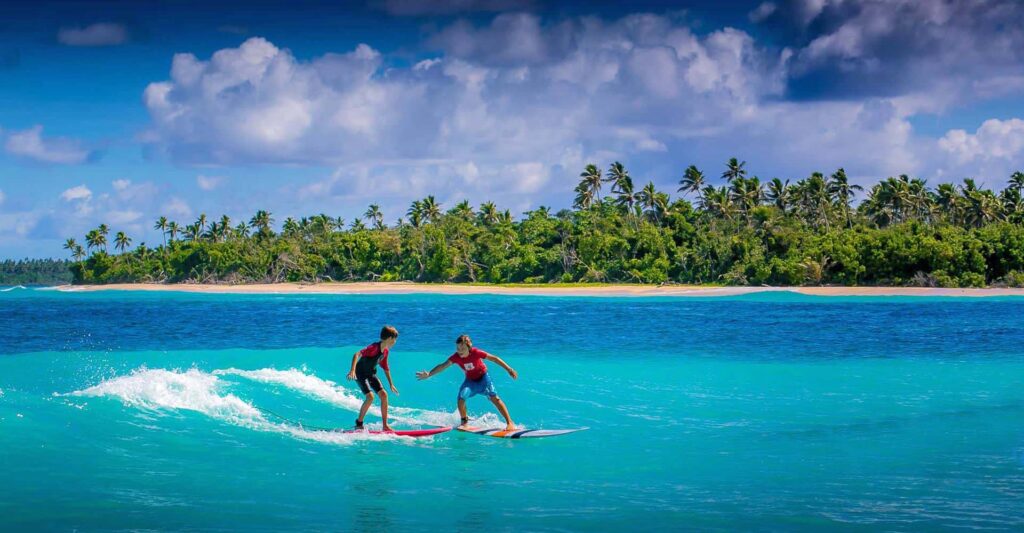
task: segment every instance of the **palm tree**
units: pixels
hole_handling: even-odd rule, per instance
[[[588,164],[580,175],[581,180],[577,187],[577,192],[583,194],[586,200],[583,209],[588,208],[594,203],[598,203],[601,201],[600,192],[601,187],[604,180],[600,169],[595,164]]]
[[[1011,176],[1009,182],[1009,188],[1017,191],[1018,192],[1024,192],[1024,172],[1016,171]]]
[[[115,235],[115,248],[119,250],[122,255],[125,250],[131,244],[131,240],[124,232],[120,231]]]
[[[80,247],[76,241],[72,238],[68,238],[64,244],[63,249],[67,250],[73,254],[74,254],[75,250]]]
[[[699,197],[701,189],[705,186],[705,178],[703,174],[695,165],[691,165],[684,171],[684,175],[680,181],[680,186],[676,192],[683,192],[684,196],[690,192],[697,193]]]
[[[660,220],[661,216],[666,212],[668,208],[666,195],[657,191],[651,180],[637,195],[640,207],[644,210],[644,214],[650,219],[656,222]]]
[[[362,231],[366,229],[365,225],[360,218],[356,217],[353,221],[351,225],[351,231],[356,232]]]
[[[727,167],[726,171],[722,173],[722,178],[730,183],[737,179],[746,177],[746,171],[744,168],[746,162],[740,162],[734,157],[729,159],[726,165]]]
[[[375,204],[371,204],[368,208],[364,215],[364,216],[374,224],[375,229],[380,230],[385,229],[383,213],[380,210],[379,205]]]
[[[627,215],[631,216],[635,215],[634,206],[637,199],[634,190],[633,182],[628,172],[620,162],[616,161],[610,167],[606,179],[612,181],[612,192],[617,195],[615,203],[621,207],[625,208]]]
[[[250,220],[249,222],[249,226],[257,231],[257,237],[261,239],[272,236],[271,226],[273,223],[272,214],[264,210],[258,210]]]
[[[219,236],[222,241],[227,241],[229,237],[232,232],[231,220],[229,216],[225,214],[221,217],[219,225]]]
[[[156,222],[154,226],[154,229],[161,231],[163,238],[165,248],[167,243],[166,239],[168,226],[168,220],[165,216],[161,216]]]
[[[81,245],[76,244],[73,250],[72,249],[72,254],[75,260],[79,262],[85,257],[86,254]]]
[[[187,240],[193,242],[200,240],[202,233],[198,222],[185,226],[183,233],[186,239]]]
[[[478,216],[483,224],[490,225],[497,223],[499,216],[497,208],[493,202],[488,201],[480,205]]]
[[[105,224],[101,224],[97,229],[100,238],[98,241],[99,245],[103,247],[105,254],[107,251],[107,236],[109,233],[109,227]]]
[[[407,211],[407,215],[411,225],[415,228],[419,228],[422,224],[424,215],[423,204],[422,200],[414,200]]]
[[[439,203],[437,203],[433,195],[429,195],[422,202],[422,214],[425,219],[431,222],[436,222],[441,216],[441,208]]]
[[[468,221],[474,219],[475,214],[468,200],[463,200],[450,210],[449,214],[463,219]]]
[[[282,234],[287,237],[294,237],[299,234],[301,229],[298,223],[295,219],[291,217],[287,217],[284,222],[282,228]]]
[[[196,222],[200,234],[202,234],[206,227],[207,217],[205,213],[201,213],[199,217]]]
[[[250,228],[245,222],[240,222],[234,229],[234,235],[241,239],[244,239],[248,237]]]
[[[789,180],[783,181],[778,178],[773,178],[767,185],[766,199],[773,205],[785,213],[789,207],[789,201],[790,193]]]
[[[99,242],[100,236],[98,230],[93,229],[86,234],[85,238],[87,249],[91,250],[94,248],[99,248],[100,246]]]
[[[843,168],[839,168],[836,172],[831,175],[827,185],[827,189],[834,202],[838,205],[844,214],[848,223],[848,227],[852,227],[852,220],[850,206],[850,202],[855,195],[857,191],[863,191],[862,186],[849,184],[847,176]]]
[[[167,227],[170,243],[174,243],[177,236],[181,229],[178,223],[174,221],[170,221]]]

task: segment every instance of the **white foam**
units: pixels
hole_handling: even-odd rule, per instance
[[[357,413],[361,406],[363,399],[332,381],[325,380],[297,369],[281,370],[270,368],[255,370],[243,370],[234,368],[213,371],[217,375],[233,375],[264,383],[276,384],[305,394],[311,397]],[[400,407],[391,407],[389,411],[390,417],[399,422],[426,425],[442,426],[457,425],[459,421],[459,416],[456,410],[449,412]],[[495,413],[488,413],[474,420],[474,425],[496,426],[500,420]],[[376,402],[369,412],[379,418],[380,412]],[[504,426],[503,420],[499,425]]]
[[[334,444],[350,444],[357,441],[372,440],[395,440],[406,441],[411,439],[384,434],[342,433],[323,431],[313,431],[285,424],[268,421],[256,407],[232,394],[219,394],[223,384],[217,376],[194,369],[184,371],[140,368],[127,375],[110,379],[88,388],[70,394],[74,396],[118,398],[126,405],[151,411],[184,410],[198,412],[221,421],[259,431],[281,433],[302,439]]]
[[[0,289],[0,292],[8,292],[19,289],[26,289],[26,287],[21,285],[17,285],[17,286],[10,287],[2,289]]]

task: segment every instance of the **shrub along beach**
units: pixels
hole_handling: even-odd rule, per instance
[[[794,183],[776,178],[766,182],[748,174],[745,163],[732,158],[719,176],[724,185],[717,186],[693,165],[683,172],[675,200],[649,183],[640,187],[618,161],[604,171],[591,164],[581,173],[572,210],[540,207],[517,217],[489,201],[475,208],[467,200],[447,208],[430,196],[412,203],[405,216],[392,225],[386,224],[379,206],[371,204],[362,218],[349,221],[323,214],[297,220],[288,217],[276,232],[273,214],[260,210],[246,222],[203,216],[186,225],[161,217],[154,225],[165,237],[157,246],[132,246],[132,237],[103,225],[85,235],[84,247],[72,238],[64,244],[75,260],[71,268],[75,284],[146,283],[265,283],[339,281],[394,281],[504,283],[665,283],[745,285],[879,285],[945,287],[1024,286],[1024,173],[1015,172],[1000,193],[980,188],[970,179],[929,188],[924,180],[903,176],[887,178],[865,191],[849,182],[843,168],[827,176],[817,172]]]

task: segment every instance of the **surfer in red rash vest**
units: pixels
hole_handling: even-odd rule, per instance
[[[491,361],[505,369],[513,379],[517,379],[518,373],[500,358],[472,346],[472,341],[468,335],[463,334],[456,339],[456,352],[446,360],[429,371],[420,371],[416,373],[418,380],[425,380],[443,371],[453,364],[457,365],[465,372],[466,378],[459,390],[457,404],[461,419],[461,426],[466,426],[468,422],[466,406],[466,399],[478,394],[486,394],[506,421],[506,430],[511,431],[516,429],[505,404],[498,396],[484,361]]]
[[[388,422],[388,395],[376,374],[376,369],[378,365],[383,369],[391,390],[397,395],[398,390],[393,383],[388,362],[389,351],[397,341],[398,332],[393,326],[384,326],[380,333],[380,341],[369,345],[353,355],[350,372],[347,377],[351,380],[356,380],[365,398],[355,424],[355,429],[359,430],[363,429],[363,420],[373,401],[375,392],[379,395],[381,405],[382,427],[384,431],[393,431]]]

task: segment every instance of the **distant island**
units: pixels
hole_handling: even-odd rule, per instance
[[[413,202],[404,217],[387,225],[378,205],[370,205],[362,217],[347,221],[324,214],[284,220],[278,232],[271,212],[259,211],[246,222],[203,216],[186,225],[160,217],[153,226],[163,233],[162,243],[132,245],[132,237],[103,225],[86,234],[83,246],[71,238],[63,245],[75,261],[69,265],[74,284],[151,283],[248,284],[335,281],[399,281],[502,284],[539,283],[715,284],[744,286],[863,285],[946,287],[1024,286],[1024,173],[1013,172],[1006,188],[997,192],[980,187],[971,179],[929,187],[924,180],[903,175],[882,180],[867,191],[850,183],[843,168],[829,175],[815,173],[794,183],[776,178],[765,181],[749,175],[744,163],[734,158],[725,163],[721,186],[711,185],[703,172],[692,165],[682,173],[675,199],[650,183],[637,187],[626,168],[617,161],[605,171],[588,164],[580,175],[573,208],[556,211],[543,206],[516,217],[489,200],[475,208],[466,200],[446,209],[431,196]],[[855,208],[853,202],[858,193],[866,196]]]

